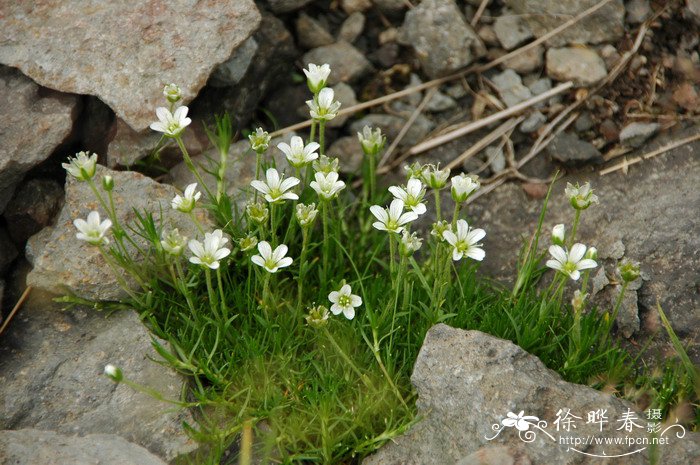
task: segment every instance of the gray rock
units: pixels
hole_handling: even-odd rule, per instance
[[[531,90],[522,84],[521,78],[515,71],[508,69],[492,77],[492,81],[497,90],[503,102],[509,107],[513,106],[532,97]]]
[[[35,289],[0,341],[0,429],[17,429],[32,428],[55,431],[62,434],[116,434],[147,449],[168,462],[182,459],[197,450],[198,446],[183,430],[182,422],[195,423],[190,413],[136,391],[124,384],[116,384],[103,374],[104,365],[111,363],[121,368],[126,378],[154,389],[170,400],[179,401],[184,380],[172,370],[151,360],[160,358],[150,344],[152,338],[134,311],[119,311],[108,316],[92,308],[74,308],[64,311],[46,295]]]
[[[0,118],[3,122],[0,132],[0,213],[3,212],[15,189],[27,171],[47,159],[60,144],[67,141],[72,132],[75,119],[79,110],[79,97],[53,92],[45,92],[31,80],[24,76],[19,71],[0,65]]]
[[[361,146],[357,137],[355,136],[346,136],[338,139],[332,143],[327,152],[328,156],[339,158],[340,166],[339,168],[342,173],[347,173],[356,174],[360,173],[364,156]]]
[[[285,13],[293,11],[301,8],[313,0],[267,0],[267,2],[274,13]]]
[[[0,226],[0,275],[3,275],[8,269],[10,265],[17,257],[19,253],[15,245],[6,231],[3,226]]]
[[[457,462],[456,465],[531,465],[531,462],[524,447],[487,446],[479,449],[473,453]]]
[[[432,78],[451,73],[468,65],[475,59],[485,54],[486,50],[480,39],[471,26],[467,23],[453,0],[425,0],[407,13],[398,38],[399,42],[405,45],[413,47],[425,73]]]
[[[298,41],[301,46],[310,49],[332,44],[336,41],[333,37],[323,25],[316,20],[305,13],[300,13],[295,23]]]
[[[24,429],[16,431],[0,431],[0,464],[27,465],[41,464],[46,465],[94,465],[100,463],[107,463],[111,465],[166,465],[166,462],[155,456],[142,447],[129,442],[117,435],[109,434],[90,434],[81,437],[61,434],[51,431],[45,431],[30,429]]]
[[[575,130],[580,133],[588,131],[592,129],[594,124],[594,121],[590,113],[591,112],[583,112],[576,120],[574,125]]]
[[[353,43],[362,33],[364,29],[366,18],[361,12],[358,11],[351,14],[343,23],[338,34],[338,40]]]
[[[493,25],[494,31],[503,48],[507,50],[511,50],[527,40],[534,37],[526,22],[518,15],[513,15],[512,12],[505,10],[501,16],[497,17]]]
[[[358,12],[366,11],[372,7],[372,0],[341,0],[341,6],[347,15],[351,15]]]
[[[587,86],[595,84],[606,77],[607,73],[604,62],[596,52],[590,49],[575,47],[568,47],[564,48],[550,48],[546,54],[546,67],[547,75],[553,79],[560,81],[566,81],[573,80],[577,85]]]
[[[353,106],[358,103],[357,100],[354,89],[349,85],[343,82],[341,82],[331,87],[334,91],[335,99],[341,103],[341,109],[347,108]],[[326,126],[333,128],[342,127],[350,117],[351,115],[345,115],[337,116],[328,122]],[[308,118],[308,106],[306,106],[306,115]]]
[[[506,161],[503,149],[495,146],[491,146],[486,148],[485,152],[490,166],[493,173],[498,173],[504,170],[506,165]]]
[[[102,219],[107,217],[87,184],[68,176],[65,187],[65,203],[53,227],[30,238],[30,249],[34,267],[27,277],[27,284],[37,289],[58,294],[68,291],[86,299],[97,300],[115,300],[126,297],[126,292],[120,288],[118,279],[105,261],[97,248],[77,239],[73,220],[77,218],[85,219],[91,210],[98,210]],[[133,209],[152,212],[158,218],[162,209],[162,222],[165,227],[177,227],[183,235],[193,238],[198,236],[198,231],[189,217],[171,208],[170,201],[178,192],[172,186],[161,184],[136,172],[124,171],[113,171],[98,165],[96,176],[99,185],[102,175],[112,175],[114,182],[113,196],[117,216],[125,229],[137,219]],[[202,208],[195,210],[207,227],[208,221]],[[145,240],[134,238],[141,247],[145,246]],[[137,289],[136,282],[127,283]],[[132,248],[130,253],[136,255]]]
[[[570,437],[584,439],[588,437],[646,437],[646,428],[629,433],[619,430],[616,421],[627,411],[635,415],[637,424],[646,425],[644,414],[634,409],[632,404],[591,388],[566,382],[535,357],[514,344],[477,331],[465,331],[438,324],[429,330],[416,361],[411,380],[418,394],[417,407],[420,420],[407,433],[395,439],[364,461],[364,465],[428,465],[488,463],[518,463],[513,460],[486,462],[477,460],[485,454],[484,447],[506,447],[512,460],[518,457],[520,463],[592,464],[601,463],[598,458],[575,453],[560,440]],[[683,439],[676,438],[673,432],[666,432],[670,444],[658,448],[663,463],[691,463],[700,458],[699,434],[687,432]],[[509,412],[533,416],[528,430],[534,436],[525,436],[515,428],[503,426],[501,422]],[[630,447],[624,444],[609,446],[583,445],[576,448],[584,453],[614,455],[630,452]],[[586,423],[587,412],[606,408],[608,421],[601,434],[598,423]],[[648,451],[615,459],[616,464],[630,465],[646,463]],[[579,418],[573,420],[575,427],[565,432],[564,423],[554,424],[558,411],[568,411]],[[492,452],[497,458],[504,455]]]
[[[377,127],[381,128],[389,141],[394,140],[398,135],[402,128],[405,124],[408,117],[404,118],[400,116],[383,114],[371,114],[353,122],[350,126],[350,134],[361,132],[364,126]],[[434,128],[434,123],[424,116],[420,114],[411,126],[407,131],[404,137],[399,143],[399,147],[414,145],[425,137]]]
[[[215,66],[228,59],[236,48],[253,33],[260,23],[260,14],[252,0],[242,0],[234,2],[212,2],[200,5],[194,15],[191,2],[186,0],[175,0],[163,5],[117,0],[90,7],[79,0],[67,0],[38,7],[32,2],[13,2],[4,12],[4,17],[11,18],[0,31],[0,62],[18,68],[41,85],[64,92],[94,95],[110,106],[120,118],[137,131],[145,130],[153,120],[155,107],[164,105],[163,84],[174,82],[182,88],[185,104],[193,99],[204,85]]]
[[[316,48],[306,53],[302,58],[305,68],[310,63],[314,63],[320,65],[325,63],[329,64],[332,70],[327,82],[328,85],[333,85],[339,82],[351,82],[363,76],[371,70],[372,66],[362,53],[349,43],[342,41],[330,45]]]
[[[426,106],[426,110],[430,112],[435,113],[446,111],[457,107],[457,104],[454,99],[447,95],[439,91],[436,91]]]
[[[539,111],[534,111],[520,124],[519,129],[522,133],[528,134],[536,131],[546,123],[547,117]]]
[[[399,13],[408,7],[405,0],[372,0],[372,4],[382,12],[391,15]]]
[[[698,24],[700,24],[700,0],[686,0],[685,15],[686,16],[693,20]]]
[[[499,40],[493,27],[489,25],[481,25],[478,30],[477,33],[485,45],[490,46],[500,46]]]
[[[511,58],[504,61],[502,66],[505,68],[511,69],[520,74],[525,74],[540,70],[544,62],[544,47],[538,45],[519,54]]]
[[[591,281],[591,295],[595,296],[607,286],[610,282],[608,278],[603,265],[602,265],[592,274]]]
[[[625,11],[622,0],[614,0],[597,11],[548,40],[547,44],[551,46],[560,46],[572,43],[588,43],[595,44],[605,42],[613,42],[622,37],[624,30],[624,17]],[[599,0],[506,0],[506,5],[517,13],[523,16],[534,34],[538,38],[572,18],[597,4]]]
[[[546,77],[538,79],[528,85],[528,87],[532,93],[533,97],[539,95],[547,91],[552,89],[552,81]]]
[[[18,244],[24,244],[28,238],[50,224],[61,207],[63,200],[63,189],[56,181],[48,179],[32,179],[18,189],[3,215],[7,222],[8,231],[14,242]]]
[[[636,290],[628,288],[623,297],[616,319],[616,323],[619,330],[625,338],[629,338],[640,329],[640,322],[638,304],[638,296]],[[621,289],[620,284],[612,287],[610,294],[610,303],[609,308],[612,310],[619,297]]]
[[[553,139],[546,149],[553,159],[567,165],[574,165],[593,162],[596,163],[602,161],[602,155],[599,150],[589,143],[578,138],[574,133],[562,132]]]
[[[600,248],[599,256],[604,259],[610,259],[619,260],[623,258],[625,254],[626,249],[624,243],[620,240],[616,240],[606,244]]]
[[[214,87],[222,87],[233,86],[239,83],[241,79],[245,76],[258,50],[258,43],[253,37],[249,37],[234,51],[230,58],[216,67],[209,78],[207,84]]]
[[[660,126],[658,123],[644,123],[634,122],[627,125],[620,131],[619,138],[620,142],[624,145],[635,148],[639,147],[659,130]]]
[[[639,24],[645,21],[649,15],[651,11],[649,0],[630,0],[625,3],[626,14],[626,18],[629,23],[634,24]]]

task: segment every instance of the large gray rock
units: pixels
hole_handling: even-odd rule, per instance
[[[0,213],[2,213],[25,172],[47,159],[58,146],[70,137],[79,108],[79,97],[44,90],[16,70],[0,65],[0,119],[4,122],[0,127]]]
[[[553,159],[568,166],[572,166],[579,165],[583,163],[600,163],[602,160],[602,155],[600,151],[589,142],[579,139],[575,133],[567,132],[562,132],[556,136],[546,148],[547,151]]]
[[[73,220],[77,218],[85,219],[91,210],[98,210],[102,219],[107,217],[87,184],[68,176],[65,188],[65,203],[53,227],[46,229],[29,239],[27,256],[33,260],[34,267],[27,277],[27,284],[45,291],[61,294],[67,291],[86,299],[97,300],[115,300],[127,296],[126,292],[120,288],[119,281],[97,248],[77,239]],[[190,217],[171,208],[170,201],[178,192],[174,187],[159,183],[136,172],[116,172],[98,165],[96,179],[99,185],[102,176],[108,174],[113,177],[115,187],[113,193],[117,217],[125,228],[137,219],[133,209],[140,212],[149,211],[158,219],[162,210],[162,222],[165,227],[177,227],[184,236],[192,238],[199,234]],[[206,226],[207,221],[202,208],[195,210]],[[136,237],[137,242],[143,247],[146,242]],[[130,286],[136,289],[136,283],[128,282]],[[131,253],[139,260],[132,248]]]
[[[553,79],[560,81],[573,81],[579,85],[589,86],[597,83],[606,77],[607,73],[604,61],[596,52],[590,49],[577,47],[566,47],[564,48],[550,48],[546,53],[546,67],[547,75]]]
[[[659,130],[660,126],[658,123],[649,123],[633,122],[623,127],[619,135],[620,142],[624,145],[631,147],[639,147]]]
[[[433,78],[454,72],[468,65],[475,59],[485,54],[485,47],[476,33],[466,21],[459,9],[453,0],[425,0],[407,13],[398,37],[399,42],[405,45],[413,47],[424,71],[429,77]]]
[[[503,102],[509,107],[513,106],[532,97],[532,93],[530,89],[523,85],[521,78],[516,72],[511,69],[506,69],[506,70],[492,77],[492,81],[498,92]]]
[[[650,277],[637,292],[643,328],[655,318],[657,299],[668,316],[674,329],[682,337],[697,341],[696,328],[700,327],[700,296],[697,291],[697,284],[700,280],[700,236],[696,233],[700,228],[700,220],[696,212],[700,197],[697,181],[700,177],[700,142],[696,141],[655,158],[630,167],[627,175],[620,171],[604,176],[592,174],[564,178],[555,185],[545,222],[546,231],[557,223],[572,224],[573,212],[563,192],[567,182],[590,182],[600,200],[600,205],[592,206],[583,213],[578,238],[585,244],[595,246],[600,250],[618,249],[617,242],[624,244],[624,256],[641,262],[643,271]],[[469,207],[469,213],[475,225],[488,231],[484,242],[487,258],[481,265],[481,270],[489,275],[508,281],[513,279],[518,250],[534,231],[542,202],[528,198],[518,184],[507,184],[480,198]],[[658,136],[652,144],[639,149],[640,154],[669,143],[700,132],[700,127]],[[697,342],[690,344],[689,349],[695,360],[700,360]]]
[[[411,380],[418,393],[417,407],[420,420],[404,435],[395,439],[363,462],[367,465],[423,465],[507,463],[534,464],[589,464],[612,463],[624,465],[647,463],[648,450],[624,457],[616,457],[613,462],[601,462],[600,457],[590,457],[583,454],[620,455],[641,448],[627,445],[567,445],[560,442],[569,438],[584,440],[590,437],[607,438],[646,438],[646,417],[627,402],[585,386],[565,382],[537,358],[514,344],[477,331],[464,331],[439,324],[429,330],[416,361]],[[687,432],[682,440],[675,436],[678,426],[664,433],[670,444],[658,447],[662,463],[679,465],[697,462],[700,457],[700,434]],[[528,432],[501,424],[509,412],[537,417],[529,420]],[[635,424],[642,424],[644,429],[634,428],[633,433],[618,429],[622,423],[616,422],[628,411],[636,416]],[[587,423],[587,412],[605,409],[608,421],[601,432],[597,423]],[[564,422],[555,423],[559,409],[579,417],[569,431],[565,431]],[[487,455],[509,459],[495,462],[482,460]],[[499,446],[507,448],[487,453],[485,449]]]
[[[519,15],[514,15],[508,11],[504,11],[501,16],[497,17],[494,23],[493,28],[496,35],[503,48],[507,50],[511,50],[527,40],[533,37],[533,35],[525,21]]]
[[[166,465],[166,463],[142,447],[129,442],[117,435],[91,434],[82,437],[78,436],[63,435],[52,431],[44,431],[32,429],[25,429],[16,431],[0,431],[0,465],[33,465],[37,464],[48,465],[93,465],[101,463],[113,465]]]
[[[622,37],[624,30],[624,20],[625,10],[622,0],[613,0],[592,14],[546,41],[551,46],[560,46],[572,43],[588,43],[595,44],[605,42],[613,42]],[[506,4],[518,14],[522,15],[530,27],[535,36],[539,38],[548,32],[574,17],[597,4],[600,0],[506,0]]]
[[[344,41],[340,41],[333,44],[316,48],[306,53],[302,58],[305,68],[311,63],[319,65],[326,63],[330,65],[331,72],[326,83],[331,86],[341,82],[352,82],[362,77],[372,69],[372,65],[363,54],[359,50],[349,43]]]
[[[8,232],[16,244],[24,244],[28,238],[52,223],[63,202],[63,190],[56,180],[37,178],[30,180],[17,189],[15,195],[3,215],[7,223]]]
[[[40,84],[64,92],[95,95],[110,106],[134,130],[145,130],[154,118],[154,108],[163,105],[162,85],[173,82],[182,87],[185,104],[194,98],[204,85],[215,66],[227,60],[235,49],[246,40],[259,25],[260,15],[252,0],[240,0],[233,2],[212,0],[194,5],[188,0],[148,3],[119,0],[88,5],[79,0],[37,4],[30,0],[5,4],[3,27],[0,31],[0,63],[16,67]]]
[[[54,431],[64,434],[116,434],[147,449],[168,462],[192,453],[199,447],[182,429],[182,422],[195,423],[189,412],[139,392],[123,384],[116,384],[103,373],[104,366],[111,363],[121,368],[126,378],[154,389],[170,400],[179,401],[184,380],[172,370],[151,360],[159,358],[151,346],[151,336],[134,311],[121,311],[108,315],[93,308],[74,308],[64,311],[39,291],[34,290],[0,341],[0,429],[16,429],[31,428]],[[119,463],[107,461],[99,463]]]

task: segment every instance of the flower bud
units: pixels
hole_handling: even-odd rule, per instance
[[[97,158],[97,154],[89,154],[89,152],[80,151],[82,152],[77,153],[75,157],[68,159],[69,163],[63,163],[62,166],[67,172],[79,181],[89,181],[94,175],[96,170]]]
[[[307,84],[310,90],[313,94],[317,94],[325,87],[327,79],[331,71],[329,64],[324,64],[320,66],[310,63],[308,69],[302,69],[307,78]]]
[[[461,174],[452,178],[451,194],[453,199],[456,203],[461,203],[466,202],[469,197],[474,192],[480,187],[480,183],[478,179],[478,176],[461,173]]]
[[[639,278],[640,274],[640,267],[638,262],[634,262],[630,260],[626,259],[618,265],[618,271],[621,278],[627,283],[634,281]]]
[[[309,313],[305,318],[308,325],[313,327],[318,328],[325,326],[329,317],[329,312],[328,308],[322,305],[318,305],[309,308]]]
[[[583,293],[579,290],[575,290],[571,303],[573,308],[576,313],[580,313],[583,308],[588,295],[587,293]]]
[[[404,166],[404,170],[406,171],[408,181],[413,178],[420,179],[422,182],[423,178],[422,174],[424,167],[422,164],[418,162],[414,162],[413,164]]]
[[[271,136],[265,130],[264,132],[262,128],[258,127],[254,133],[252,133],[248,136],[250,144],[252,150],[259,154],[264,153],[268,148],[271,140]]]
[[[368,126],[364,126],[361,134],[359,131],[357,135],[365,155],[376,155],[383,149],[386,139],[383,135],[380,128],[373,129]]]
[[[593,260],[597,260],[598,256],[598,253],[596,248],[594,247],[590,247],[587,251],[585,255],[585,258]]]
[[[427,184],[431,189],[439,190],[445,187],[450,174],[450,170],[446,168],[441,170],[438,165],[424,165],[421,175],[425,184]]]
[[[104,367],[104,374],[114,381],[118,383],[123,380],[123,374],[121,369],[111,364],[109,364]]]
[[[239,240],[239,246],[241,249],[241,251],[246,252],[256,247],[258,243],[258,240],[256,236],[253,235],[249,235]]]
[[[590,205],[599,203],[598,198],[593,192],[589,182],[586,182],[582,187],[577,183],[575,186],[568,182],[565,189],[565,193],[569,199],[571,206],[577,210],[586,210]]]
[[[257,203],[251,203],[246,206],[246,211],[249,219],[255,223],[260,224],[264,224],[267,220],[269,216],[269,212],[265,204],[259,202]]]
[[[162,232],[160,244],[164,251],[169,254],[175,256],[181,255],[187,243],[187,238],[183,236],[178,232],[180,231],[176,228],[169,231],[164,231]]]
[[[296,206],[296,218],[299,223],[301,227],[307,227],[312,226],[317,216],[318,212],[314,203],[307,205],[301,203]]]
[[[113,190],[114,186],[114,182],[112,176],[108,175],[106,175],[102,177],[102,186],[105,191],[110,192]]]
[[[163,90],[163,94],[168,101],[172,104],[176,103],[182,99],[182,92],[180,87],[173,83],[165,85]]]
[[[552,230],[552,243],[560,246],[564,246],[565,240],[565,224],[557,224]],[[585,258],[591,258],[590,256]]]
[[[421,248],[422,244],[422,238],[417,237],[416,233],[408,233],[408,231],[404,229],[402,233],[402,237],[401,241],[399,245],[399,250],[402,255],[408,257]]]
[[[446,231],[451,230],[451,225],[445,220],[434,223],[431,231],[431,235],[435,237],[440,241],[444,241],[443,234]]]
[[[312,166],[314,171],[322,173],[326,175],[332,172],[338,172],[339,168],[339,162],[338,158],[330,158],[324,155],[320,155],[320,156],[317,160],[313,161]]]

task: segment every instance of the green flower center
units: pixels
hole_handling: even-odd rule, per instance
[[[342,307],[347,307],[351,306],[351,301],[350,296],[346,295],[340,295],[338,299],[338,305]]]

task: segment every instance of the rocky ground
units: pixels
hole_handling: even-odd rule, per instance
[[[164,147],[157,161],[151,156],[160,138],[148,129],[165,83],[176,82],[182,87],[194,121],[184,141],[193,157],[203,159],[210,148],[201,121],[211,122],[214,114],[229,111],[240,131],[259,125],[289,138],[285,127],[307,119],[307,89],[300,70],[309,63],[329,63],[333,70],[331,84],[345,109],[383,96],[382,102],[334,119],[328,131],[329,153],[340,158],[346,175],[356,173],[362,157],[355,133],[367,124],[382,128],[392,143],[385,165],[389,180],[402,175],[401,165],[411,161],[434,162],[481,175],[486,190],[474,203],[471,217],[488,232],[483,273],[508,281],[518,245],[535,224],[547,182],[558,169],[570,180],[590,180],[601,199],[601,206],[591,210],[581,233],[598,245],[605,268],[595,278],[600,301],[611,300],[618,289],[612,270],[623,256],[641,261],[644,272],[618,318],[619,336],[632,347],[642,345],[654,334],[654,350],[671,353],[654,308],[659,301],[696,362],[700,360],[699,232],[700,126],[700,1],[456,0],[289,0],[202,2],[194,10],[183,0],[142,4],[116,0],[91,9],[76,1],[36,5],[22,0],[0,13],[0,258],[0,321],[7,317],[28,283],[34,289],[0,338],[0,431],[0,463],[91,463],[90,444],[99,443],[106,450],[129,450],[117,463],[161,463],[192,452],[196,447],[176,425],[187,418],[99,376],[106,361],[117,361],[176,399],[183,381],[147,359],[151,339],[135,317],[124,314],[108,318],[88,308],[59,312],[46,295],[66,289],[88,298],[118,298],[113,279],[96,257],[83,257],[73,246],[70,218],[89,209],[86,193],[67,179],[59,164],[79,150],[94,151],[124,189],[116,199],[166,203],[174,191],[188,182],[175,146]],[[368,463],[433,463],[419,458],[435,449],[436,437],[453,430],[454,456],[433,455],[434,463],[541,463],[544,452],[516,448],[482,452],[484,425],[435,425],[430,421]],[[464,354],[471,342],[494,345],[498,353],[518,350],[509,344],[471,333],[463,336],[437,327],[428,343],[450,336],[444,352]],[[424,355],[433,353],[427,345],[413,378],[425,412],[447,411],[454,406],[439,394],[452,388],[422,384]],[[236,156],[230,171],[232,189],[248,185],[252,164]],[[461,357],[453,368],[493,376],[493,364]],[[567,214],[559,183],[546,225],[556,224]],[[465,126],[470,130],[424,151],[423,144]],[[533,360],[528,365],[533,381],[555,376]],[[552,379],[567,397],[577,388],[583,397],[602,395]],[[55,451],[42,456],[30,453],[33,443],[51,444]],[[513,455],[512,462],[487,462],[483,455],[502,453]],[[687,143],[648,159],[637,159],[681,140]],[[534,104],[531,100],[568,82],[573,85]],[[470,402],[480,388],[470,383],[461,391]],[[543,416],[545,407],[534,398],[530,414]],[[232,155],[241,155],[247,142],[233,145]],[[697,457],[698,451],[685,446],[682,457]],[[393,98],[394,93],[421,86],[418,90]],[[598,9],[578,21],[572,20],[592,8]],[[99,434],[89,441],[76,437]],[[490,116],[490,124],[475,124]]]

